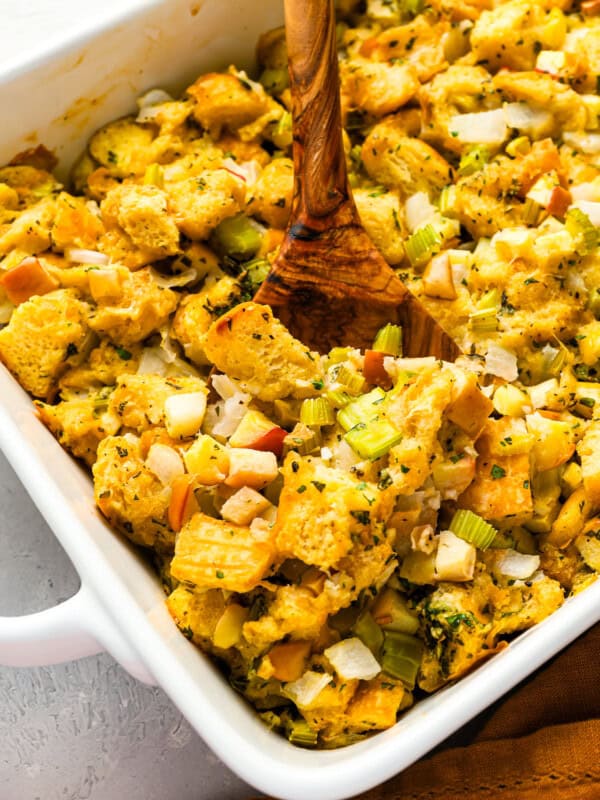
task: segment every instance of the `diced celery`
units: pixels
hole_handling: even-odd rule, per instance
[[[339,409],[344,407],[350,403],[353,399],[351,395],[344,391],[340,390],[331,390],[326,392],[325,396],[330,404],[335,408]]]
[[[321,426],[334,424],[335,420],[334,411],[329,402],[323,397],[305,399],[302,404],[300,412],[300,422],[305,425],[310,426]]]
[[[394,446],[400,443],[403,436],[388,420],[375,420],[366,424],[361,422],[345,434],[345,440],[359,456],[372,460],[378,459],[384,455]]]
[[[383,633],[380,627],[375,621],[372,615],[369,611],[364,611],[358,618],[352,627],[352,631],[370,650],[377,657],[380,652],[384,639]]]
[[[247,279],[254,288],[262,284],[270,270],[270,264],[268,260],[264,258],[256,258],[246,263],[244,266],[246,273]]]
[[[530,227],[534,227],[538,224],[542,210],[542,206],[535,200],[531,198],[527,198],[523,206],[523,221],[526,226]]]
[[[449,218],[456,209],[457,191],[455,185],[448,185],[442,191],[439,200],[439,210],[441,214]]]
[[[413,267],[419,267],[425,265],[435,253],[439,252],[442,240],[439,234],[431,224],[427,224],[419,229],[409,237],[405,243],[405,248],[406,254],[410,262]]]
[[[386,394],[381,388],[377,387],[368,393],[361,396],[351,402],[338,412],[337,419],[341,426],[347,431],[353,428],[358,424],[368,422],[377,418],[380,412],[381,403],[385,400]]]
[[[278,148],[282,148],[283,150],[292,144],[293,137],[292,130],[292,117],[290,112],[285,111],[274,128],[271,134],[271,138]]]
[[[343,385],[350,394],[356,395],[365,389],[366,382],[364,377],[354,370],[344,365],[333,369],[331,375],[335,382]]]
[[[258,80],[269,94],[280,95],[289,85],[289,76],[287,68],[283,67],[281,68],[268,68],[263,71]]]
[[[288,452],[294,451],[301,455],[307,455],[316,451],[321,446],[321,436],[320,431],[308,427],[306,424],[298,423],[291,432],[287,434],[283,441],[282,455],[285,456]]]
[[[423,644],[418,638],[404,633],[393,631],[385,631],[381,663],[383,672],[401,681],[411,691],[415,686],[417,675],[420,667],[423,650]]]
[[[309,726],[308,722],[303,719],[288,722],[286,728],[286,732],[289,743],[308,748],[317,746],[318,736],[318,732]]]
[[[575,241],[577,252],[581,255],[585,255],[591,253],[598,246],[600,237],[600,232],[591,221],[587,214],[586,214],[578,208],[570,208],[567,212],[565,220],[565,225],[568,232]]]
[[[459,174],[463,176],[469,176],[482,169],[490,158],[490,153],[487,147],[480,145],[476,145],[468,150],[461,158],[459,166]]]
[[[497,530],[478,515],[468,510],[463,509],[456,511],[449,526],[450,531],[460,538],[472,544],[482,550],[487,549],[492,543],[497,534]]]
[[[246,261],[254,257],[260,248],[262,241],[262,235],[261,230],[257,224],[243,214],[224,219],[215,229],[211,238],[211,242],[220,255],[231,257],[238,261]]]
[[[401,356],[402,352],[402,328],[398,325],[389,323],[379,330],[375,337],[372,350],[393,356]]]

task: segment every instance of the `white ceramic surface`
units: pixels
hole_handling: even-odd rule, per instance
[[[467,678],[417,705],[392,729],[343,750],[320,752],[297,749],[266,729],[208,661],[175,628],[167,612],[159,582],[141,555],[109,530],[94,508],[91,482],[36,419],[29,399],[2,367],[0,374],[0,445],[81,575],[82,589],[58,608],[14,620],[0,618],[0,663],[17,665],[48,663],[85,655],[104,647],[135,676],[159,683],[218,755],[239,775],[262,791],[287,800],[340,800],[367,789],[408,766],[600,619],[600,582],[570,601],[552,617],[525,634]],[[132,109],[135,95],[156,84],[176,90],[204,69],[224,67],[233,60],[242,67],[250,64],[257,33],[280,21],[280,2],[263,0],[259,6],[251,0],[157,0],[153,2],[124,2],[112,22],[104,22],[100,31],[85,30],[80,40],[71,36],[38,55],[34,62],[14,65],[9,76],[0,76],[0,107],[17,109],[0,131],[0,162],[40,141],[58,150],[65,170],[85,140],[98,125]]]

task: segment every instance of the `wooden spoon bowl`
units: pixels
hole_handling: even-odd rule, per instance
[[[333,0],[285,0],[285,15],[292,100],[295,189],[291,215],[285,238],[269,274],[257,293],[255,300],[271,306],[275,315],[306,345],[321,352],[327,352],[334,346],[370,347],[378,330],[390,321],[403,327],[403,354],[415,357],[429,355],[453,361],[461,350],[409,291],[377,250],[362,227],[348,181],[342,135],[338,63]]]

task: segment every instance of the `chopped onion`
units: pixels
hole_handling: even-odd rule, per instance
[[[246,412],[251,398],[249,394],[237,391],[234,395],[216,404],[215,409],[218,409],[217,421],[213,424],[210,433],[216,436],[228,438],[234,433]]]
[[[284,693],[291,698],[299,708],[306,708],[311,705],[326,686],[333,680],[333,676],[328,673],[320,673],[308,670],[300,678],[285,685]]]
[[[198,278],[198,271],[192,267],[178,274],[169,276],[164,275],[151,267],[150,269],[150,273],[156,284],[162,288],[170,288],[186,286],[195,282]]]
[[[262,170],[260,164],[254,160],[243,162],[236,162],[231,158],[227,158],[222,163],[222,167],[228,171],[246,182],[250,186],[255,184]]]
[[[334,668],[339,677],[345,680],[371,680],[379,674],[381,668],[370,649],[356,636],[339,642],[325,650],[324,654]]]
[[[456,115],[451,118],[448,129],[450,134],[461,142],[469,144],[490,144],[501,145],[509,135],[503,109],[497,109],[490,111]]]
[[[173,101],[173,97],[168,93],[161,89],[155,88],[148,91],[136,99],[137,104],[140,109],[155,105]]]
[[[106,254],[96,251],[77,248],[69,248],[65,250],[65,256],[67,260],[80,263],[101,266],[105,266],[109,264],[110,260]]]
[[[586,133],[564,132],[563,137],[564,143],[573,148],[586,154],[596,154],[600,153],[600,133]]]
[[[525,103],[519,102],[505,104],[503,110],[505,119],[508,126],[530,135],[535,138],[542,131],[553,125],[553,117],[551,113],[542,109],[534,109]]]
[[[595,202],[584,200],[579,200],[570,207],[573,208],[577,208],[581,211],[586,214],[592,224],[597,227],[600,227],[600,202]]]
[[[146,460],[146,465],[159,479],[164,486],[169,486],[175,478],[181,475],[185,472],[184,466],[181,457],[177,451],[167,445],[156,443],[150,447]]]
[[[167,365],[159,347],[153,347],[144,349],[140,360],[137,371],[138,374],[154,374],[164,376],[167,374]]]
[[[540,563],[540,556],[536,555],[526,555],[512,549],[506,549],[498,559],[496,566],[498,572],[510,578],[523,580],[528,578],[539,569]]]
[[[436,211],[435,207],[431,204],[428,194],[424,192],[418,192],[406,200],[405,205],[405,216],[408,229],[412,233],[422,225],[426,223],[435,215]]]
[[[211,377],[212,387],[223,400],[227,400],[240,392],[239,386],[230,378],[224,374],[216,374]]]
[[[516,380],[518,377],[517,358],[515,354],[510,351],[495,344],[490,344],[486,355],[485,364],[487,374],[498,376],[510,382]]]

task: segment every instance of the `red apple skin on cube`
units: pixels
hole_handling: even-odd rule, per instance
[[[60,284],[54,277],[49,274],[37,258],[33,257],[27,257],[21,263],[7,271],[0,279],[0,283],[4,288],[9,300],[16,305],[26,302],[33,296],[46,294],[58,288]]]

